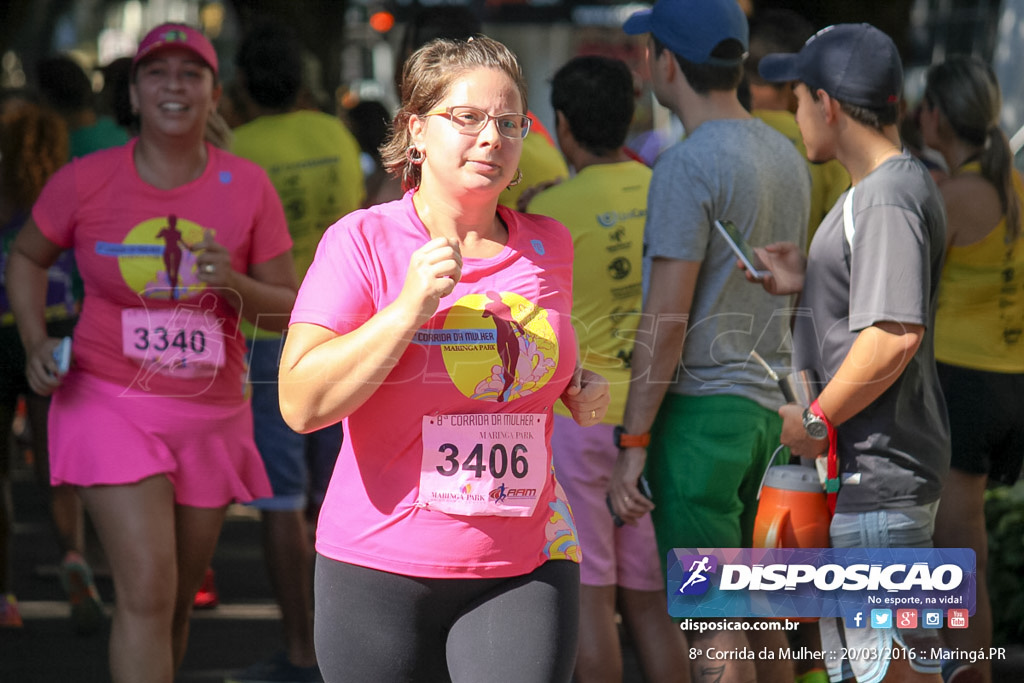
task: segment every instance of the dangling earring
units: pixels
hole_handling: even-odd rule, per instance
[[[418,165],[422,164],[425,158],[424,152],[414,145],[410,145],[406,151],[407,160],[414,165]]]
[[[517,168],[516,176],[510,182],[507,187],[511,188],[521,183],[523,179],[523,174],[520,168]]]

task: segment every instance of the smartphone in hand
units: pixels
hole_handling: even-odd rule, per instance
[[[71,355],[71,348],[72,338],[68,336],[63,338],[53,352],[53,356],[58,366],[58,374],[63,375],[67,373],[70,367]]]
[[[770,273],[747,242],[735,224],[727,220],[716,220],[715,225],[719,232],[727,241],[734,253],[743,263],[745,267],[754,279],[761,280]]]
[[[649,500],[653,501],[651,490],[648,482],[642,473],[637,483],[639,489],[642,495]],[[616,527],[622,527],[625,523],[615,512],[611,502],[610,496],[606,494],[606,504],[613,519],[613,522]]]

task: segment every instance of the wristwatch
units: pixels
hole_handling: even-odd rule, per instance
[[[613,431],[613,437],[614,445],[619,449],[634,447],[641,447],[646,448],[650,442],[650,433],[638,434],[627,434],[622,425],[617,425]]]
[[[824,419],[815,414],[807,407],[803,413],[802,422],[807,433],[811,438],[818,439],[822,439],[828,437],[828,428]]]

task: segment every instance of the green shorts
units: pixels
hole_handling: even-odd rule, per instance
[[[733,396],[692,397],[668,393],[663,402],[652,429],[646,469],[656,507],[652,514],[663,569],[668,551],[675,548],[751,547],[759,486],[770,459],[780,442],[782,422],[777,413],[745,398]]]

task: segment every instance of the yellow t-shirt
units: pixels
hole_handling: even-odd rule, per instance
[[[548,141],[544,136],[531,133],[523,141],[523,147],[519,167],[523,176],[522,181],[517,185],[502,191],[499,198],[499,203],[510,208],[516,209],[516,201],[525,189],[549,181],[569,178],[569,171],[561,152]]]
[[[1006,243],[1007,228],[1005,218],[981,241],[967,246],[953,246],[948,249],[940,285],[935,326],[935,356],[939,362],[990,372],[1024,373],[1024,234],[1019,234],[1013,242]],[[1014,187],[1019,202],[1024,206],[1024,185],[1019,174],[1014,173]],[[977,173],[981,170],[976,162],[962,167],[957,173]]]
[[[573,317],[583,367],[603,375],[610,383],[611,403],[604,422],[615,424],[621,423],[630,379],[630,366],[635,334],[642,305],[642,273],[643,239],[648,189],[652,170],[636,161],[587,166],[574,177],[537,195],[528,206],[530,212],[552,217],[566,225],[572,234],[574,250],[573,286]],[[559,402],[555,408],[556,413],[570,415]]]
[[[835,203],[838,198],[850,185],[850,178],[844,167],[836,159],[822,163],[807,161],[811,177],[811,199],[807,241],[808,246],[813,235],[821,221]],[[806,148],[794,115],[787,111],[763,110],[754,110],[752,114],[788,138],[806,159]]]
[[[338,118],[324,113],[304,110],[275,115],[262,116],[235,129],[232,152],[261,166],[267,173],[281,200],[293,243],[292,251],[296,272],[301,281],[312,261],[321,237],[328,227],[348,213],[359,208],[365,196],[364,178],[360,164],[360,148],[355,138]],[[252,326],[243,321],[243,329],[247,337],[267,338],[279,335],[261,330],[254,335]]]

